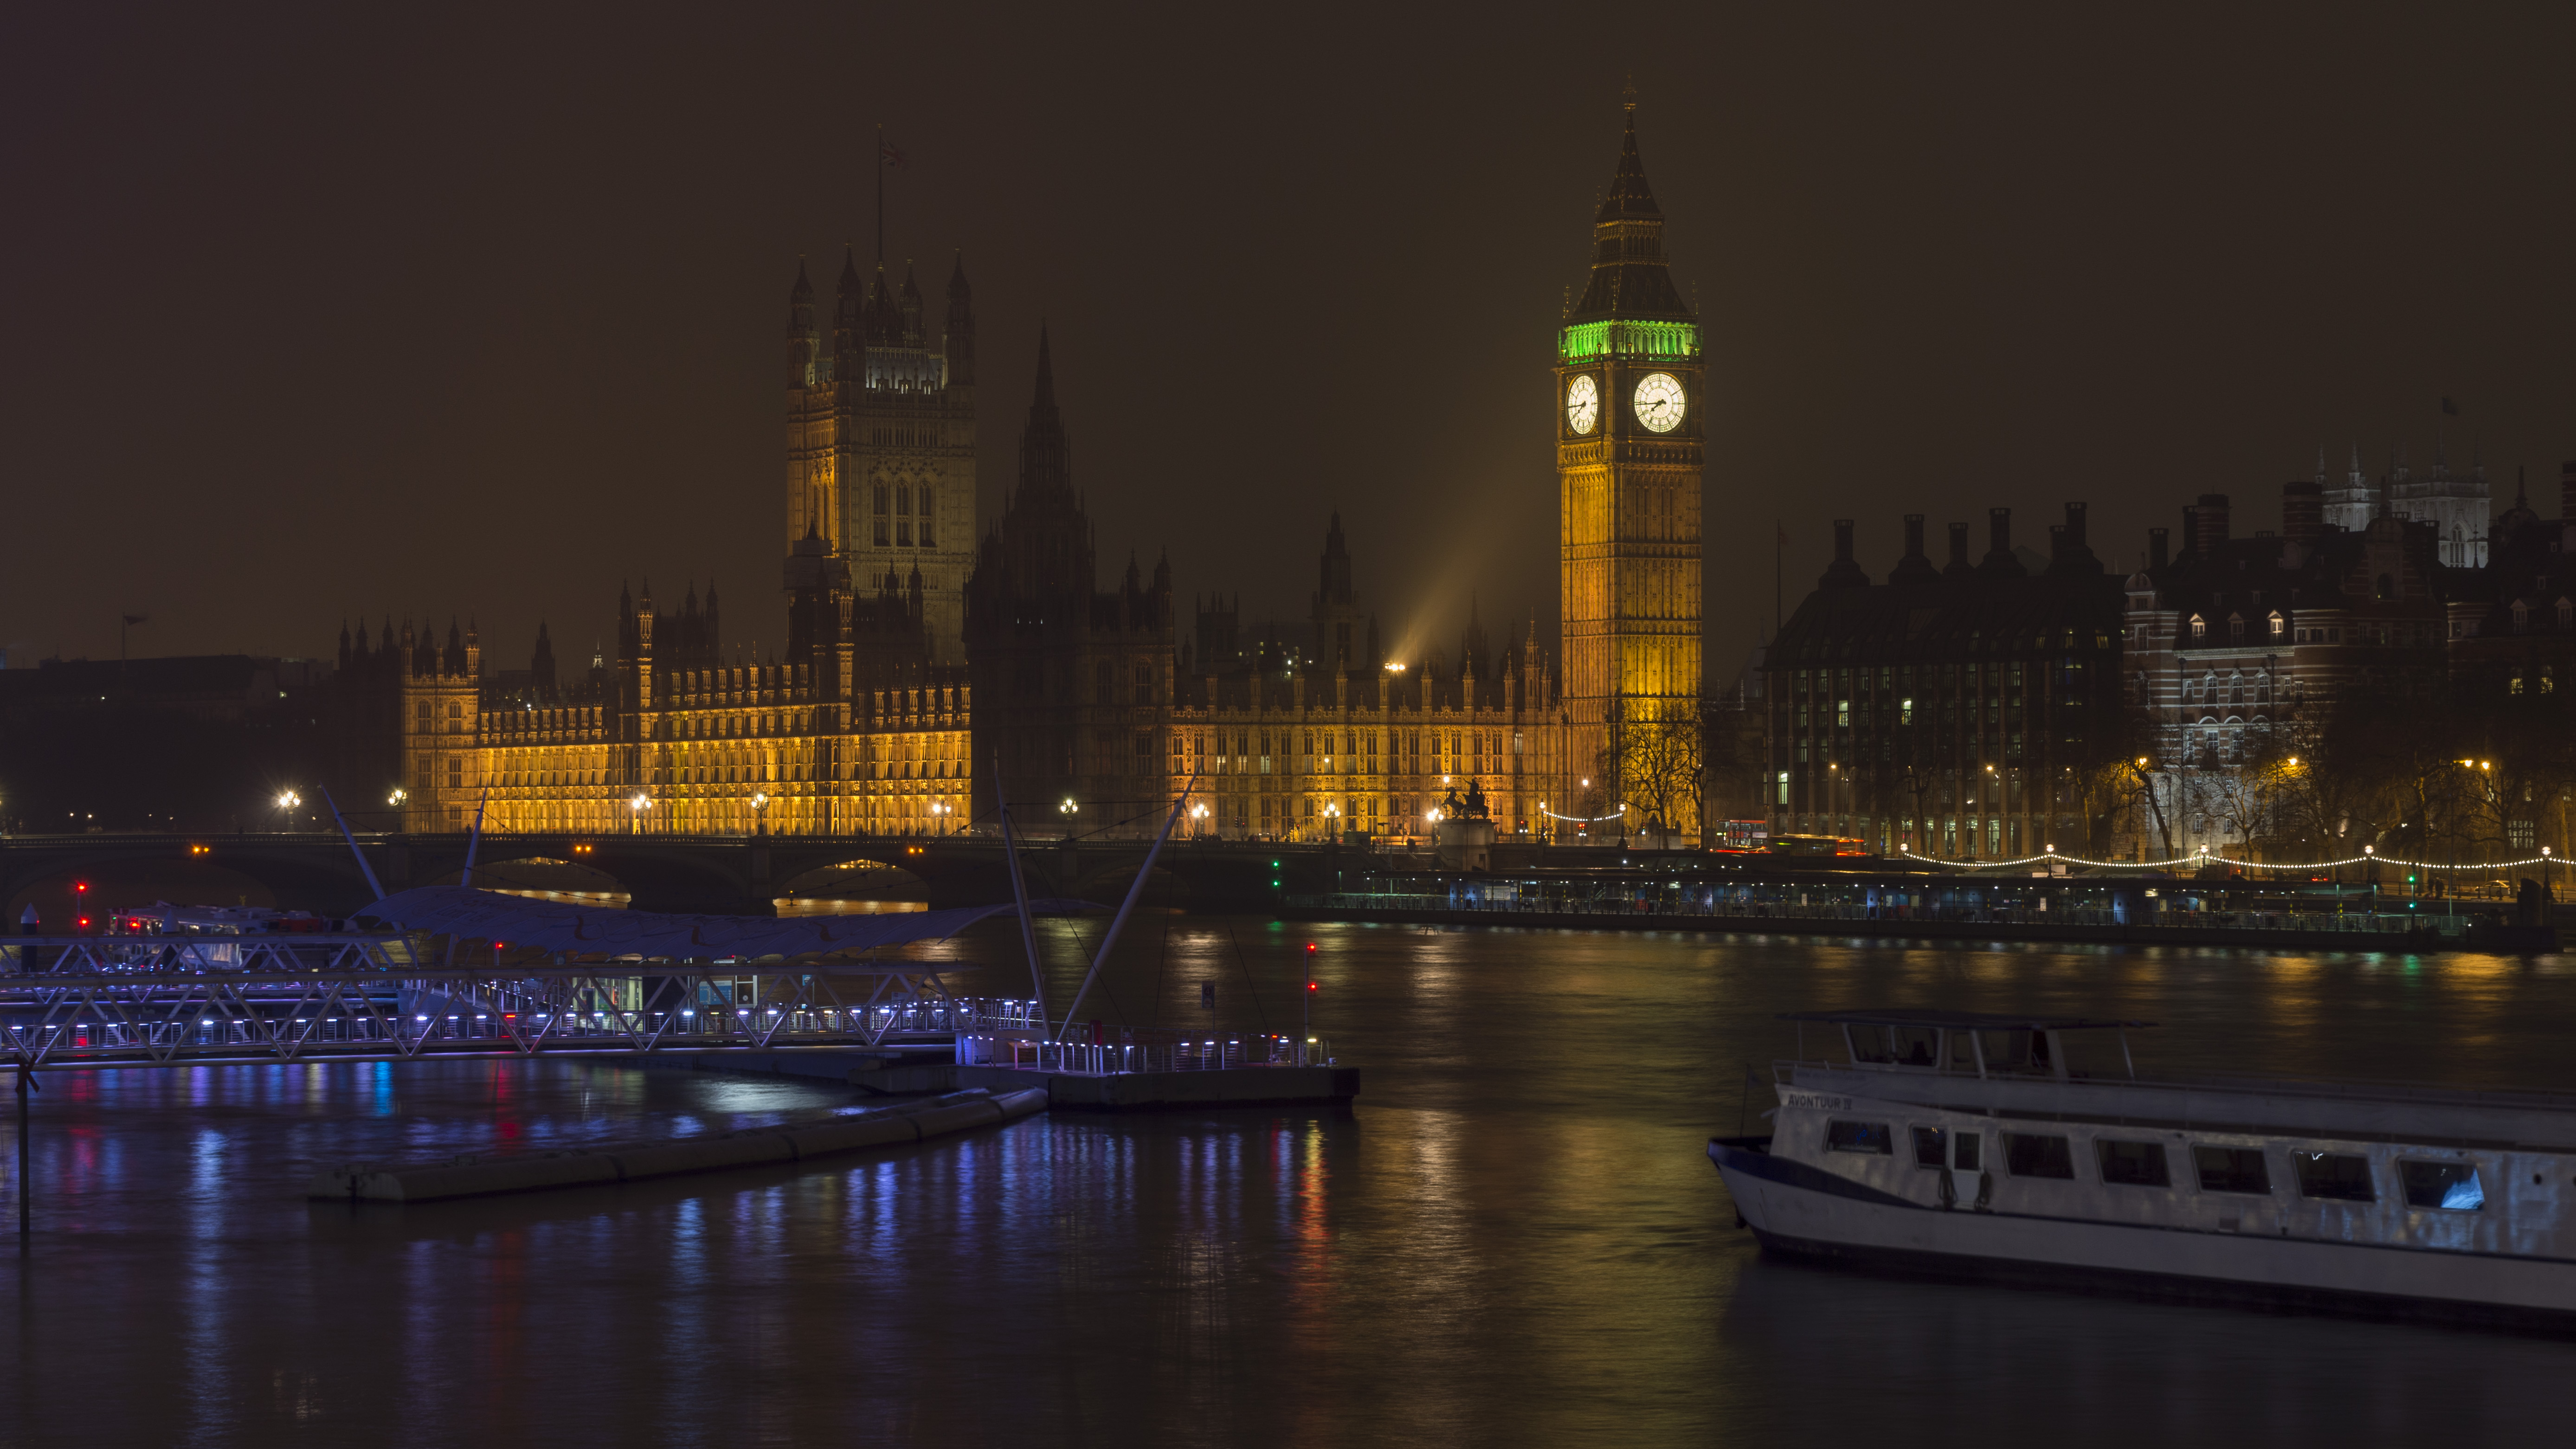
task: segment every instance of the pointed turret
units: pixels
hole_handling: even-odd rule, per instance
[[[1620,156],[1609,191],[1604,195],[1596,214],[1596,245],[1591,275],[1586,290],[1565,319],[1571,324],[1618,318],[1693,321],[1696,317],[1675,289],[1666,264],[1662,236],[1663,219],[1641,164],[1633,103],[1629,107]]]
[[[871,282],[867,305],[866,338],[869,346],[890,348],[902,345],[903,321],[900,309],[880,263]]]
[[[836,329],[845,334],[855,334],[864,326],[865,282],[855,263],[854,249],[845,244],[844,267],[836,283],[835,315]]]
[[[790,316],[787,329],[787,361],[790,389],[811,386],[819,339],[815,331],[814,294],[807,272],[804,259],[800,256],[797,276],[790,293]]]
[[[1022,441],[1020,491],[1024,496],[1034,491],[1070,491],[1069,443],[1056,402],[1052,377],[1051,342],[1047,328],[1042,324],[1034,395]]]

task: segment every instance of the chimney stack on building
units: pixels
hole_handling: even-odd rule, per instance
[[[1834,519],[1835,557],[1820,580],[1820,588],[1867,588],[1870,580],[1854,559],[1854,519]]]
[[[2011,510],[2007,507],[1989,508],[1990,538],[1990,551],[1980,565],[1980,571],[1994,577],[2014,577],[2026,575],[2026,571],[2015,556],[2012,549],[2010,521]]]
[[[2152,527],[2148,530],[2150,543],[2149,556],[2149,569],[2162,570],[2169,566],[2169,530],[2162,527]]]
[[[2283,488],[2283,533],[2289,541],[2305,547],[2312,546],[2323,531],[2323,489],[2315,481],[2299,480],[2286,483]]]
[[[2216,560],[2229,537],[2230,501],[2228,495],[2211,493],[2200,495],[2196,512],[2194,549],[2205,560]]]
[[[1969,525],[1965,522],[1953,522],[1947,525],[1949,536],[1949,560],[1944,572],[1948,574],[1963,574],[1969,572],[1972,566],[1969,559],[1968,536]]]

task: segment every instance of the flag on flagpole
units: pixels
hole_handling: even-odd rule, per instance
[[[880,143],[881,163],[892,169],[905,169],[907,164],[904,154],[881,139]]]

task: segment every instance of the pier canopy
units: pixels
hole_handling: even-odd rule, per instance
[[[460,886],[428,886],[395,893],[356,913],[407,929],[578,954],[674,959],[788,957],[848,953],[948,937],[988,917],[1015,912],[1012,904],[873,915],[794,918],[664,914],[538,900]],[[1104,909],[1094,903],[1068,898],[1031,901],[1032,913],[1063,914]]]
[[[1848,1026],[1914,1027],[1962,1031],[2029,1031],[2112,1030],[2153,1027],[2157,1023],[2139,1020],[2083,1017],[2059,1017],[1969,1012],[1919,1008],[1894,1008],[1873,1010],[1841,1010],[1779,1013],[1777,1020],[1824,1023]]]

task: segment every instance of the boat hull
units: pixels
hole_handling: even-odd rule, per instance
[[[2482,1327],[2569,1334],[2576,1326],[2576,1262],[1939,1207],[1910,1201],[1767,1152],[1767,1138],[1710,1139],[1709,1152],[1743,1220],[1766,1251],[1882,1271],[2043,1287],[2350,1314],[2436,1320]]]

